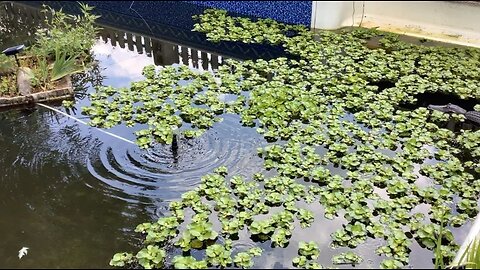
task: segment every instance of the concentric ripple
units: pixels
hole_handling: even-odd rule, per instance
[[[122,147],[113,147],[107,143],[102,146],[97,153],[92,153],[88,160],[88,168],[91,174],[118,192],[116,196],[122,199],[142,201],[146,200],[155,200],[168,201],[179,198],[182,193],[192,189],[200,183],[202,176],[213,171],[218,166],[226,166],[230,172],[248,176],[261,168],[262,161],[256,154],[256,149],[266,142],[258,135],[254,129],[241,126],[238,116],[226,115],[223,122],[217,124],[199,138],[194,139],[178,138],[178,149],[175,153],[170,145],[163,145],[159,144],[148,150],[143,150],[136,146]]]

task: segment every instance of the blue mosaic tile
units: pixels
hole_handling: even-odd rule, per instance
[[[309,26],[311,21],[312,1],[184,1],[186,2],[193,3],[197,5],[215,8],[223,9],[243,15],[247,15],[264,18],[271,18],[281,22],[292,24],[300,24]]]
[[[233,16],[244,16],[252,18],[271,18],[284,23],[310,25],[311,18],[312,1],[81,1],[95,7],[96,13],[100,14],[102,10],[116,12],[124,15],[138,18],[142,18],[142,20],[160,23],[184,29],[192,29],[194,22],[192,18],[193,15],[200,14],[207,8],[214,8],[225,9]],[[55,6],[55,4],[62,1],[33,1],[36,2],[43,2]]]
[[[140,17],[146,21],[151,21],[177,27],[184,29],[192,29],[194,23],[192,16],[196,14],[201,14],[205,8],[194,4],[181,1],[82,1],[94,6],[98,10],[106,10],[115,12],[134,17]]]

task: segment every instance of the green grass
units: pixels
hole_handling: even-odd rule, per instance
[[[466,266],[466,269],[479,269],[480,267],[480,240],[478,236],[477,236],[467,247],[463,254],[462,255],[459,261],[460,264]]]

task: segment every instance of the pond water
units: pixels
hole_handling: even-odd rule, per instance
[[[160,217],[170,202],[197,185],[201,176],[223,164],[235,172],[249,173],[261,169],[261,160],[256,154],[256,148],[265,143],[253,128],[241,127],[238,116],[231,115],[199,139],[185,141],[180,139],[177,156],[173,156],[171,148],[158,146],[148,152],[43,107],[36,106],[0,112],[0,142],[1,146],[0,161],[3,171],[0,177],[0,232],[4,236],[0,250],[2,267],[23,268],[105,268],[115,251],[134,249],[140,242],[133,230],[137,224]],[[80,114],[81,108],[89,103],[86,93],[94,92],[94,85],[111,85],[116,87],[129,86],[130,82],[143,78],[141,72],[144,65],[184,63],[192,68],[209,69],[215,68],[224,60],[222,56],[210,54],[156,39],[152,40],[152,51],[139,53],[137,45],[127,40],[136,34],[120,30],[104,27],[93,49],[98,65],[91,73],[74,77],[76,89],[76,108],[69,112],[75,117],[86,121],[85,116]],[[5,4],[1,10],[0,19],[10,28],[1,33],[3,44],[27,43],[33,32],[41,25],[39,21],[20,22],[17,29],[12,22],[27,9]],[[117,127],[108,131],[134,141],[134,135],[131,130],[124,127]],[[28,255],[19,260],[18,251],[23,247],[29,247]],[[126,38],[123,43],[108,38],[119,33]]]
[[[257,148],[268,144],[253,128],[241,126],[238,115],[225,115],[223,122],[217,124],[198,139],[179,141],[179,149],[175,155],[169,146],[157,146],[147,151],[105,134],[43,107],[36,106],[0,112],[0,165],[3,169],[0,175],[0,232],[3,236],[0,252],[0,267],[8,268],[106,268],[114,252],[138,250],[142,238],[133,230],[137,224],[153,220],[167,213],[168,202],[179,199],[181,194],[194,188],[200,183],[200,177],[223,164],[234,174],[249,176],[263,169],[263,160],[257,156]],[[88,118],[80,113],[81,107],[89,104],[87,93],[93,92],[96,85],[107,85],[118,87],[129,86],[130,82],[142,79],[141,69],[148,64],[166,65],[183,63],[193,69],[210,70],[217,68],[228,57],[165,41],[160,38],[147,37],[105,26],[92,50],[99,65],[88,74],[76,76],[73,81],[77,91],[75,108],[68,113],[87,122]],[[323,209],[319,204],[301,205],[315,212],[316,222],[308,229],[303,229],[295,222],[294,236],[286,248],[270,248],[270,244],[256,243],[247,237],[244,230],[233,249],[242,249],[259,245],[266,250],[262,256],[254,259],[256,268],[292,268],[291,261],[297,254],[298,242],[315,240],[320,246],[320,263],[328,266],[332,256],[348,249],[342,248],[333,250],[329,247],[330,235],[345,222],[341,217],[331,221],[323,218]],[[21,14],[26,11],[14,5],[1,4],[0,19],[8,28],[0,28],[1,46],[26,41],[41,22],[33,20],[23,23],[14,24],[10,21],[19,19],[11,14]],[[370,239],[354,251],[366,259],[359,267],[376,268],[384,258],[374,254],[375,249],[383,240]],[[409,268],[432,267],[431,252],[413,242]],[[108,131],[133,141],[135,137],[130,128],[119,126]],[[468,224],[459,229],[452,229],[457,241],[461,243],[469,229]],[[18,251],[23,247],[29,247],[28,255],[19,260]],[[151,44],[150,49],[137,45],[143,42]],[[56,108],[63,110],[59,104],[52,104]]]

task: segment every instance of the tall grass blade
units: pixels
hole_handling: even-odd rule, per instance
[[[62,52],[59,52],[59,50],[56,50],[56,54],[55,61],[52,68],[51,75],[51,81],[55,81],[60,79],[68,75],[69,75],[81,72],[85,70],[85,66],[80,66],[76,64],[76,56],[69,56],[67,59],[66,53]]]

